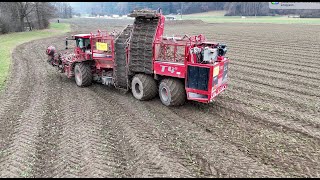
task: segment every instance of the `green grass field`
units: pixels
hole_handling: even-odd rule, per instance
[[[185,20],[201,20],[205,22],[212,23],[263,23],[284,24],[313,24],[320,25],[320,18],[288,18],[288,16],[255,16],[257,17],[251,16],[245,16],[245,19],[240,16],[224,16],[225,11],[210,11],[212,12],[199,13],[186,15],[182,15],[182,19]],[[178,15],[174,16],[178,19],[181,19],[181,16]]]
[[[0,49],[0,90],[2,90],[3,89],[8,75],[11,62],[11,55],[14,48],[19,45],[30,41],[43,38],[60,35],[70,31],[70,24],[64,23],[51,23],[49,29],[33,31],[26,32],[12,33],[7,34],[3,35],[0,35],[1,42]]]

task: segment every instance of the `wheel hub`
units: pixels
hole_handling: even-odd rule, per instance
[[[139,94],[141,93],[141,88],[139,84],[140,83],[136,83],[134,89],[135,87],[135,91]]]
[[[161,90],[161,95],[164,101],[167,101],[169,98],[168,91],[164,86]]]
[[[82,77],[80,72],[78,68],[76,68],[75,71],[75,77],[78,84],[81,84],[81,81]]]

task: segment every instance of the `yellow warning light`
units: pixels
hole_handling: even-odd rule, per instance
[[[213,73],[213,77],[217,76],[219,73],[219,66],[216,66],[214,69]]]

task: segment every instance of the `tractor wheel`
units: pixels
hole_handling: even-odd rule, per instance
[[[142,74],[138,74],[134,76],[131,83],[131,87],[132,93],[135,98],[139,100],[149,100],[153,98],[157,95],[157,86],[156,82],[151,76]]]
[[[89,64],[87,63],[83,63],[83,62],[81,63],[77,63],[75,66],[74,71],[76,84],[81,87],[91,86],[92,82],[93,77],[91,68]]]
[[[180,80],[171,78],[167,78],[162,80],[159,86],[159,93],[160,99],[163,104],[167,106],[176,106],[183,105],[185,102],[186,98],[186,94],[185,89],[183,84]]]

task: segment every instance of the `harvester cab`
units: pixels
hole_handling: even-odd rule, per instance
[[[133,25],[126,26],[119,34],[115,35],[112,33],[98,31],[98,34],[80,34],[74,35],[72,40],[76,40],[76,46],[73,54],[67,54],[55,56],[55,50],[53,46],[48,47],[47,52],[50,64],[55,65],[70,78],[74,76],[78,86],[83,87],[91,85],[93,81],[99,82],[106,85],[112,85],[118,89],[130,90],[135,98],[139,100],[149,100],[159,95],[162,103],[167,106],[171,106],[182,105],[186,99],[206,103],[212,102],[217,96],[227,88],[228,59],[225,55],[227,51],[227,46],[223,44],[207,41],[204,35],[188,36],[163,36],[165,18],[162,14],[160,8],[156,11],[150,10],[135,10],[128,16],[135,18]]]
[[[69,40],[75,41],[74,53],[76,54],[87,53],[87,54],[91,52],[91,46],[90,41],[91,35],[89,34],[76,34],[75,36],[74,34],[70,40],[68,37],[66,37],[66,48],[64,49],[68,49],[68,42]]]
[[[74,37],[76,41],[76,47],[80,48],[83,52],[89,52],[91,51],[90,38],[90,34],[85,34],[83,35],[79,34],[81,35],[77,34],[79,35],[74,35]]]

